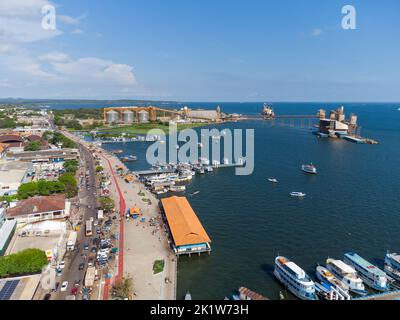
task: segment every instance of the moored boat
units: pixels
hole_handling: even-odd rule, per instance
[[[348,286],[350,291],[358,295],[362,295],[363,296],[368,294],[363,283],[362,279],[358,277],[356,270],[352,267],[340,260],[328,258],[326,262],[326,268],[336,277],[343,283]]]
[[[349,291],[349,286],[345,284],[338,279],[326,268],[322,266],[317,266],[316,271],[316,273],[317,279],[323,283],[326,283],[330,285],[336,286],[347,292]]]
[[[370,263],[364,259],[356,253],[351,252],[344,255],[344,262],[353,267],[357,272],[360,277],[364,282],[366,284],[370,287],[378,291],[389,291],[388,281],[386,273]]]
[[[275,265],[274,274],[277,279],[293,294],[300,299],[305,300],[318,300],[315,291],[315,285],[311,278],[306,274],[304,270],[300,268],[297,264],[282,256],[278,256],[275,260]]]
[[[192,298],[190,292],[188,291],[185,296],[185,299],[183,300],[192,300]]]
[[[387,253],[385,257],[384,265],[384,269],[391,277],[400,282],[400,254],[394,253]]]

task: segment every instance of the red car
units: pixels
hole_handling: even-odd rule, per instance
[[[71,290],[71,295],[72,295],[76,296],[78,292],[78,289],[75,287],[74,286]]]

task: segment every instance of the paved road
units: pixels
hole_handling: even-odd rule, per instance
[[[86,187],[86,181],[84,177],[84,183],[78,194],[80,206],[83,210],[83,223],[79,232],[75,251],[67,254],[65,258],[65,263],[66,265],[61,277],[57,277],[56,281],[59,282],[61,287],[62,282],[66,281],[70,282],[66,292],[60,292],[60,288],[53,296],[52,299],[57,300],[64,300],[66,296],[70,295],[72,289],[76,280],[80,280],[80,289],[82,288],[88,262],[86,256],[88,256],[92,247],[92,241],[96,236],[96,231],[91,238],[85,237],[85,221],[89,220],[92,216],[95,221],[96,219],[97,196],[94,193],[97,187],[96,183],[95,166],[93,157],[89,150],[80,145],[79,144],[79,149],[83,166],[81,169],[84,174],[89,170],[89,177],[88,181],[89,191]],[[82,263],[86,264],[83,270],[79,270],[79,265]],[[84,247],[85,243],[89,244],[89,250],[85,252]],[[78,294],[77,299],[81,296]]]

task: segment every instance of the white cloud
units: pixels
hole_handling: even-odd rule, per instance
[[[70,33],[77,35],[79,35],[85,33],[80,29],[75,29]]]
[[[57,18],[57,20],[62,22],[66,24],[72,25],[76,25],[80,24],[80,20],[76,18],[70,17],[72,16],[62,15],[58,15]]]
[[[322,35],[323,31],[322,29],[318,28],[317,28],[313,30],[311,34],[313,37],[317,37],[321,35]]]
[[[49,62],[65,62],[69,60],[70,60],[69,56],[66,54],[62,52],[50,52],[39,57],[39,60]]]

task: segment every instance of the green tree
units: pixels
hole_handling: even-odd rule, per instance
[[[114,200],[109,197],[104,197],[100,198],[100,204],[102,209],[106,211],[110,211],[115,208],[115,204]]]
[[[75,197],[78,193],[78,189],[77,182],[73,174],[68,173],[61,176],[60,175],[59,182],[61,182],[65,187],[65,193],[67,198],[71,198]]]
[[[97,174],[99,172],[105,171],[103,170],[105,169],[101,166],[97,166],[96,169]]]
[[[24,149],[24,151],[37,151],[41,150],[42,144],[42,142],[40,141],[32,141],[34,142],[30,142]]]
[[[71,173],[75,174],[77,172],[79,165],[78,161],[76,160],[68,160],[64,162],[63,166],[67,173]]]
[[[127,299],[131,298],[134,288],[133,284],[133,280],[132,278],[128,276],[121,279],[115,284],[113,294],[115,298],[126,299]]]
[[[21,276],[31,274],[39,273],[42,269],[48,262],[45,252],[41,250],[37,249],[27,249],[17,253],[2,257],[0,257],[0,278],[10,277],[15,276]]]

